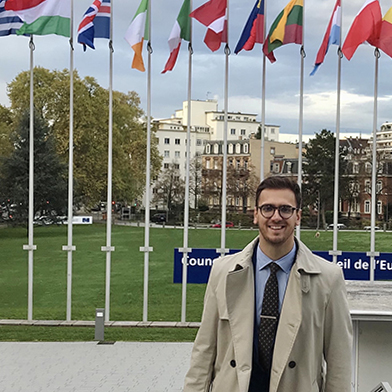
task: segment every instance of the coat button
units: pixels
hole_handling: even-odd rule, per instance
[[[236,367],[236,361],[234,360],[232,360],[231,359],[230,364],[233,368]]]
[[[288,366],[290,367],[288,368],[294,368],[296,366],[296,362],[294,361],[290,361]]]

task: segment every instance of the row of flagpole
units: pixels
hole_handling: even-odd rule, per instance
[[[113,29],[112,19],[113,9],[111,4],[110,13],[109,64],[109,113],[108,136],[108,168],[106,245],[100,249],[106,253],[106,265],[105,320],[110,321],[110,287],[111,253],[115,250],[111,243],[112,205],[112,149],[113,127],[112,93],[113,65],[113,45],[112,41]],[[34,48],[33,35],[30,39],[30,144],[29,167],[29,198],[28,245],[23,246],[28,252],[28,320],[33,318],[33,252],[35,248],[33,235],[34,203],[33,193],[34,185],[34,92],[33,88]],[[73,81],[73,0],[71,4],[70,67],[70,104],[68,204],[68,244],[62,248],[67,252],[67,307],[66,316],[67,320],[71,320],[72,288],[72,252],[76,250],[73,242]],[[150,197],[151,115],[151,58],[152,50],[150,41],[148,41],[147,104],[147,142],[146,165],[146,200],[145,233],[144,247],[139,248],[144,254],[144,288],[143,321],[148,321],[148,285],[149,253],[154,250],[150,245],[149,231]],[[227,39],[225,47],[224,116],[224,130],[222,176],[221,246],[217,251],[222,255],[227,254],[226,243],[226,195],[227,161],[228,82],[230,47]],[[191,39],[188,46],[188,97],[187,140],[187,167],[184,218],[183,255],[185,261],[190,250],[188,241],[190,141],[191,119],[192,46]],[[341,52],[339,43],[338,56],[338,75],[337,98],[334,196],[334,226],[333,249],[331,253],[335,262],[340,253],[337,249],[337,232],[339,180],[339,145],[340,111]],[[376,48],[374,97],[373,142],[373,166],[372,170],[371,247],[369,254],[374,267],[374,257],[379,254],[375,251],[375,215],[376,199],[375,195],[376,167],[377,88],[378,80],[378,62],[379,52]],[[302,145],[304,60],[305,56],[304,45],[304,28],[302,25],[300,81],[298,183],[302,185]],[[262,82],[261,167],[260,178],[264,178],[264,140],[265,118],[265,77],[266,71],[265,60],[267,56],[263,55],[262,74]],[[186,322],[186,295],[187,273],[186,263],[184,260],[181,322]],[[151,29],[151,2],[148,2],[148,28]],[[228,8],[227,6],[225,24],[228,29]],[[370,279],[374,281],[374,269],[371,268]],[[263,29],[263,42],[265,39],[265,19]],[[299,227],[296,235],[300,236]]]

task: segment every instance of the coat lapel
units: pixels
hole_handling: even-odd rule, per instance
[[[242,258],[238,262],[233,270],[228,273],[226,281],[226,298],[229,321],[232,333],[232,337],[237,364],[242,366],[237,366],[237,372],[240,392],[246,392],[248,387],[252,362],[253,344],[254,316],[254,274],[252,260],[254,242],[244,249]]]
[[[276,337],[273,360],[270,387],[270,392],[276,392],[278,389],[279,381],[286,366],[299,330],[302,319],[302,296],[309,293],[310,289],[310,275],[317,274],[322,272],[315,268],[314,264],[311,260],[312,254],[303,244],[296,240],[297,246],[297,250],[296,261],[293,265],[289,278],[281,313]]]

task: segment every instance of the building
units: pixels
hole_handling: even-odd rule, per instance
[[[210,209],[221,209],[222,197],[222,188],[226,187],[227,210],[246,212],[249,207],[253,206],[253,199],[258,182],[251,159],[250,145],[249,140],[228,141],[227,152],[227,179],[226,184],[222,184],[224,146],[222,141],[211,141],[207,142],[202,157],[202,196],[204,200],[208,205]]]

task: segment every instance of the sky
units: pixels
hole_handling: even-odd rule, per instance
[[[305,57],[304,64],[304,106],[303,129],[304,141],[324,129],[336,131],[337,47],[331,46],[324,62],[314,76],[309,76],[336,0],[304,0]],[[167,41],[183,0],[151,0],[151,42],[153,50],[151,57],[151,114],[153,118],[168,118],[187,100],[188,72],[188,58],[187,43],[183,42],[177,63],[173,71],[161,74],[169,54]],[[261,121],[261,94],[262,64],[261,45],[257,44],[252,51],[234,54],[234,48],[256,0],[229,0],[229,46],[232,53],[229,57],[229,111],[257,114]],[[342,59],[341,108],[340,136],[348,135],[369,137],[373,128],[375,65],[374,49],[365,43],[359,47],[351,60]],[[299,45],[289,44],[275,50],[276,63],[271,64],[266,60],[266,123],[280,126],[281,138],[293,141],[298,140],[299,122],[300,60]],[[123,37],[139,5],[140,0],[112,0],[113,12],[113,24],[114,66],[113,89],[124,92],[135,91],[140,95],[142,108],[147,112],[147,74],[130,68],[134,53]],[[213,54],[203,42],[206,28],[195,20],[193,24],[192,89],[192,100],[218,99],[219,110],[224,110],[224,77],[225,63],[224,46]],[[96,50],[83,51],[82,46],[76,43],[76,29],[92,0],[76,0],[74,8],[74,23],[75,39],[74,66],[81,77],[94,76],[103,87],[109,87],[109,60],[108,41],[104,39],[95,39]],[[0,67],[0,103],[9,106],[7,95],[7,85],[22,71],[28,70],[30,65],[29,38],[10,36],[1,38],[2,60]],[[52,70],[69,68],[69,45],[67,37],[51,36],[35,36],[34,65],[44,67]],[[392,59],[382,52],[379,62],[377,129],[386,121],[392,121]],[[342,1],[342,36],[344,40],[355,16],[363,5],[364,0]],[[267,29],[289,0],[266,1],[266,21]],[[383,16],[392,4],[388,1],[380,0]],[[206,0],[193,0],[193,10],[203,4]],[[143,52],[145,64],[147,64],[147,52],[145,46]]]

